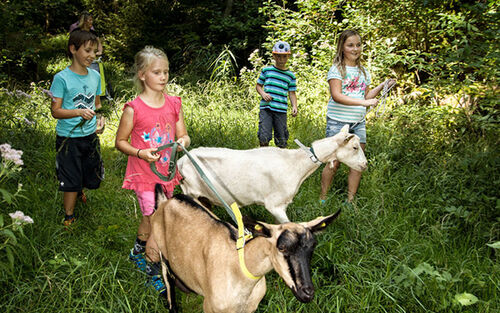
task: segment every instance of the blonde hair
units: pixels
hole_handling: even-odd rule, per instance
[[[83,26],[91,19],[93,19],[92,15],[89,12],[85,11],[80,16],[78,26],[81,29],[83,29]],[[88,31],[90,30],[84,29]]]
[[[169,62],[166,54],[160,49],[156,48],[152,46],[146,46],[135,55],[134,71],[135,75],[134,76],[134,83],[139,91],[139,93],[143,92],[145,88],[143,81],[139,79],[139,73],[146,71],[148,67],[152,64],[154,59],[157,58],[164,59],[169,66]]]
[[[346,66],[344,58],[343,47],[347,39],[352,36],[357,36],[361,37],[357,31],[348,29],[342,32],[339,37],[337,44],[337,50],[333,61],[333,65],[337,66],[342,78],[346,75]],[[362,71],[364,76],[366,77],[366,73],[363,66],[361,65],[361,61],[362,57],[360,56],[356,61],[356,66]]]

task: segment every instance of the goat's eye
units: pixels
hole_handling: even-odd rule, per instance
[[[358,147],[353,147],[354,150],[358,150]]]
[[[277,247],[280,252],[282,253],[286,253],[287,250],[285,246],[283,245],[278,245],[278,247]]]

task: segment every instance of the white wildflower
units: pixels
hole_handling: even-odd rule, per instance
[[[21,90],[16,90],[16,95],[19,97],[24,97],[30,99],[31,99],[31,95],[30,95],[25,92]]]
[[[20,166],[24,164],[21,158],[23,151],[19,150],[12,149],[10,145],[6,143],[1,145],[0,144],[0,149],[1,155],[3,159],[11,161],[15,164]]]
[[[9,216],[17,223],[28,223],[32,224],[34,222],[32,218],[30,216],[24,215],[25,214],[21,211],[17,211],[13,213],[9,213]]]
[[[5,144],[0,145],[0,152],[2,152],[2,153],[11,149],[11,148],[10,144],[5,143]]]

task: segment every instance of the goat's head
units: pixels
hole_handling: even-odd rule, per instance
[[[349,125],[345,125],[337,135],[316,141],[313,144],[313,148],[321,162],[328,163],[337,160],[342,163],[343,163],[357,171],[364,171],[367,167],[367,161],[365,155],[361,146],[359,137],[357,135],[349,133]]]
[[[267,224],[262,222],[257,222],[246,218],[244,219],[245,227],[251,231],[254,236],[265,236],[271,243],[270,260],[275,270],[282,278],[298,300],[305,303],[309,302],[313,299],[314,293],[314,287],[312,283],[310,272],[310,265],[311,257],[316,245],[314,234],[324,229],[340,214],[340,209],[338,212],[326,217],[320,217],[308,222],[302,223],[286,223],[278,225]]]

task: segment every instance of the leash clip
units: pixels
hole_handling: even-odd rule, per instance
[[[236,250],[239,250],[244,248],[246,244],[246,240],[247,241],[253,238],[253,236],[245,227],[244,232],[246,233],[238,237],[236,246]]]
[[[294,142],[302,149],[307,153],[308,153],[309,157],[311,160],[313,162],[317,164],[321,165],[322,163],[317,157],[314,152],[313,148],[308,148],[304,145],[297,139],[295,139]]]

